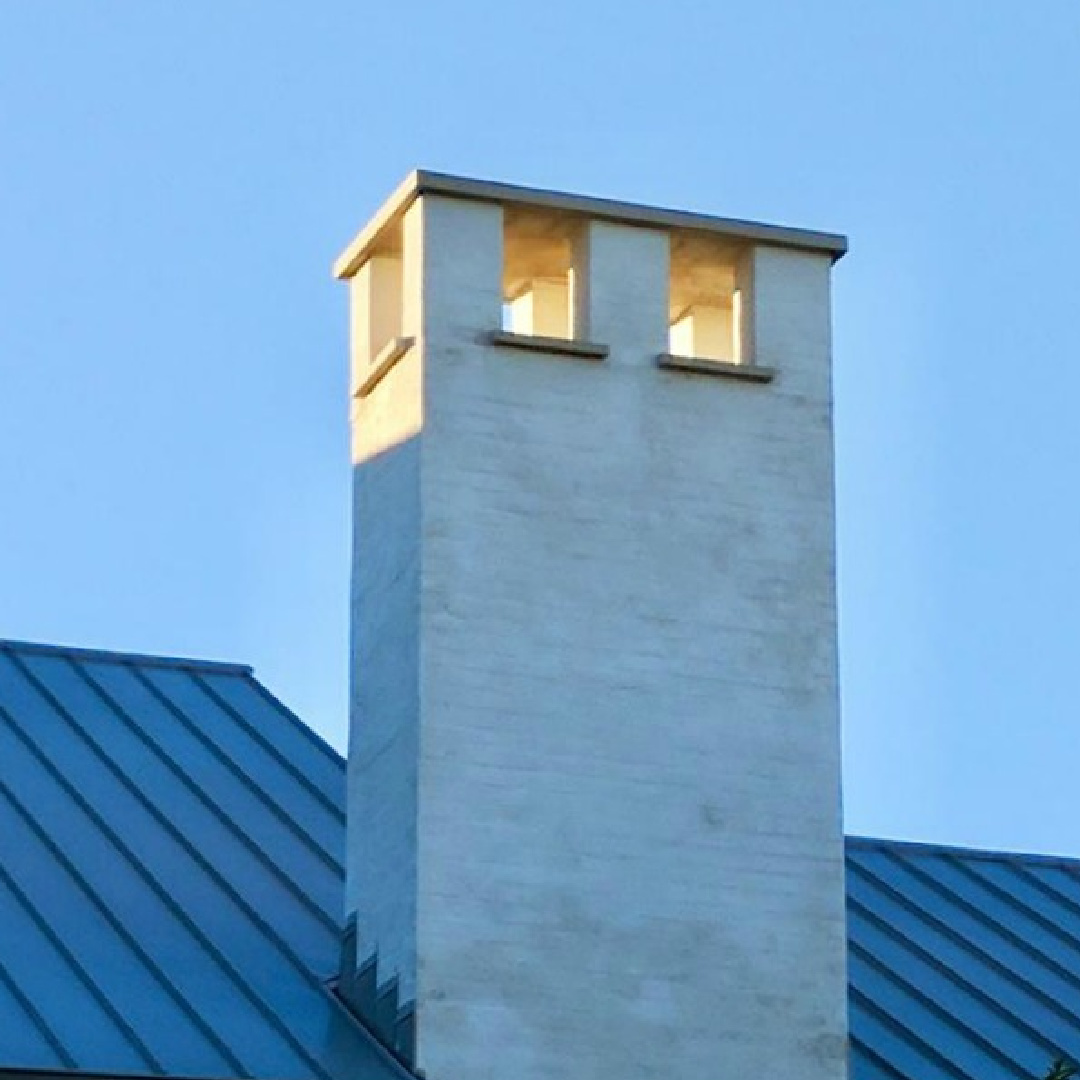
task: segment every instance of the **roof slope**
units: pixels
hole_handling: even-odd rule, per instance
[[[1043,1077],[1053,1059],[1062,1054],[1080,1061],[1080,861],[849,838],[847,862],[850,1012],[853,1080],[988,1080]]]
[[[342,919],[345,784],[343,761],[261,686],[246,667],[0,642],[0,1070],[303,1080],[387,1080],[407,1076],[326,987],[338,969]],[[852,1080],[1032,1080],[1060,1053],[1080,1059],[1080,861],[855,839],[848,839],[847,872]]]
[[[250,668],[0,642],[0,1065],[6,1069],[310,1080],[372,1080],[405,1075],[328,990],[325,980],[336,974],[343,918],[344,762],[254,680]]]

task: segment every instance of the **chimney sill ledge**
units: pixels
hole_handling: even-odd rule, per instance
[[[609,349],[606,345],[579,340],[536,335],[519,334],[507,331],[496,331],[491,334],[490,339],[492,344],[595,361],[603,361],[609,355]]]
[[[414,337],[395,337],[388,342],[372,360],[369,371],[360,382],[354,394],[354,398],[362,398],[368,396],[386,375],[409,351],[415,343]]]
[[[657,366],[662,369],[727,378],[759,383],[768,383],[773,381],[777,373],[774,368],[745,363],[664,353],[657,357]]]

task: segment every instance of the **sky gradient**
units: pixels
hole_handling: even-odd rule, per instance
[[[0,636],[250,662],[268,685],[340,748],[346,732],[349,485],[345,290],[329,276],[332,259],[400,179],[415,166],[849,234],[852,252],[836,267],[834,299],[842,669],[849,831],[1080,855],[1075,776],[1080,765],[1080,503],[1076,470],[1080,457],[1077,253],[1080,249],[1080,7],[1074,0],[872,3],[861,0],[760,0],[752,4],[551,0],[540,6],[462,0],[458,5],[127,0],[8,0],[0,15]]]

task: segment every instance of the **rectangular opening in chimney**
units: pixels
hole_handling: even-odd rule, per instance
[[[517,335],[569,340],[574,338],[578,312],[580,285],[579,275],[575,274],[575,256],[580,226],[575,219],[567,215],[536,208],[507,207],[504,216],[503,319],[502,330]]]
[[[399,226],[388,230],[380,237],[378,246],[350,280],[351,298],[351,340],[353,393],[362,393],[370,386],[373,370],[387,366],[390,357],[398,358],[409,343],[403,336],[403,263],[401,230]]]
[[[675,356],[740,364],[749,363],[746,329],[748,290],[740,272],[741,252],[729,241],[709,236],[677,233],[672,236],[670,307],[670,353]]]

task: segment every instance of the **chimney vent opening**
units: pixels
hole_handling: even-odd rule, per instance
[[[580,226],[572,217],[535,208],[507,207],[504,219],[504,244],[502,330],[513,334],[570,340],[576,338],[581,321],[580,302],[580,276],[575,272]]]
[[[351,299],[351,319],[352,389],[354,394],[367,382],[374,368],[403,341],[403,259],[401,229],[399,225],[380,236],[380,243],[350,279]]]
[[[744,260],[738,248],[730,243],[710,237],[677,234],[672,237],[670,309],[670,354],[681,357],[721,361],[738,364],[750,362],[746,347],[747,285],[740,268]]]

